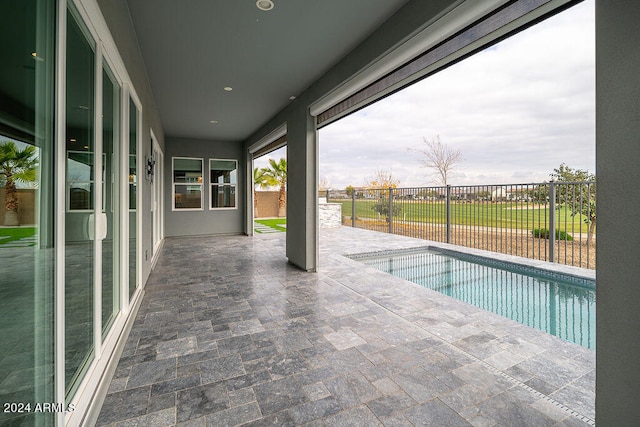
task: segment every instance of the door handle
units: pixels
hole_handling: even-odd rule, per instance
[[[108,226],[106,213],[100,213],[96,215],[92,213],[89,216],[87,223],[87,232],[90,240],[103,240],[107,237]]]

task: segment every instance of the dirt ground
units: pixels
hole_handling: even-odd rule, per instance
[[[451,232],[451,244],[513,255],[540,260],[549,261],[549,241],[546,239],[534,238],[528,230],[516,230],[484,228],[480,227],[474,228],[459,226],[453,226]],[[596,257],[595,244],[587,244],[586,240],[563,241],[555,241],[555,262],[567,265],[591,269],[595,269],[596,263]],[[446,230],[443,225],[423,224],[393,223],[393,233],[402,235],[436,241],[446,242]],[[384,221],[362,221],[358,220],[355,227],[384,232],[388,232],[388,224]],[[343,224],[351,227],[351,220],[347,219]]]

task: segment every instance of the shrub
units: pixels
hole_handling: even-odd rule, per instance
[[[537,238],[542,238],[549,239],[550,233],[548,229],[532,229],[532,235]],[[573,241],[573,237],[569,234],[564,231],[556,230],[555,235],[557,240]]]
[[[379,200],[376,204],[372,206],[373,210],[383,216],[389,221],[389,199],[383,199],[385,198]],[[395,218],[402,214],[402,209],[400,206],[393,204],[392,210],[392,214]]]

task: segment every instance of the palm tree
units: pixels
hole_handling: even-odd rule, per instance
[[[265,187],[269,185],[267,181],[266,172],[266,168],[254,168],[253,172],[254,194],[254,218],[258,218],[258,211],[257,196],[256,192],[257,188],[261,188]]]
[[[278,162],[273,159],[269,159],[270,168],[265,168],[266,181],[268,185],[279,186],[280,187],[279,194],[279,204],[278,217],[286,217],[286,195],[287,173],[287,160],[284,158],[280,158]]]
[[[5,205],[6,209],[4,225],[19,225],[18,214],[18,203],[16,182],[34,182],[36,179],[36,174],[38,163],[36,156],[36,148],[29,145],[22,149],[18,149],[13,141],[5,141],[0,146],[0,177],[4,180],[6,193],[5,198]]]

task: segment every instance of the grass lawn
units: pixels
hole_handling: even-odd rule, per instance
[[[286,225],[287,221],[286,218],[274,218],[272,219],[259,219],[255,220],[255,222],[272,228],[277,230],[280,231],[286,232]]]
[[[466,224],[477,226],[511,229],[516,228],[533,230],[535,228],[547,228],[549,223],[549,211],[548,206],[539,206],[532,203],[511,203],[507,202],[497,203],[455,203],[451,204],[451,224]],[[402,200],[394,203],[394,212],[398,208],[401,213],[394,220],[440,224],[446,223],[446,206],[444,202],[410,201]],[[556,213],[556,223],[558,229],[569,232],[578,232],[587,233],[588,225],[584,223],[584,217],[579,215],[573,216],[567,209],[561,208]],[[356,218],[371,219],[377,218],[377,214],[374,208],[377,200],[356,200]],[[352,213],[352,200],[337,199],[330,202],[342,203],[342,215],[350,217]]]
[[[0,245],[12,242],[19,240],[23,238],[34,236],[36,231],[36,227],[12,227],[10,228],[0,228]]]

